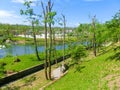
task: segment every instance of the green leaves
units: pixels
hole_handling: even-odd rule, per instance
[[[20,13],[22,16],[24,13],[24,12],[21,8]]]
[[[54,10],[53,12],[49,12],[48,15],[48,17],[52,18],[57,14]]]
[[[31,4],[34,2],[30,1],[25,1],[24,5],[26,8],[26,10],[22,10],[21,8],[20,13],[22,15],[26,15],[27,17],[27,19],[28,21],[33,23],[34,24],[38,25],[39,23],[38,17],[39,18],[42,16],[40,15],[36,15],[34,12],[33,8],[31,8]]]
[[[22,10],[21,8],[20,13],[22,15],[29,15],[30,16],[35,15],[32,8],[30,8],[26,10]]]
[[[57,13],[54,11],[52,12],[48,12],[47,15],[47,20],[44,22],[50,23],[54,25],[55,24],[54,17]]]
[[[30,8],[30,4],[32,4],[32,1],[25,1],[24,6],[27,6],[25,7]]]
[[[76,46],[72,52],[72,59],[77,61],[81,59],[81,58],[86,56],[86,50],[84,46],[80,45],[78,46]]]
[[[106,26],[109,31],[109,35],[111,39],[115,42],[120,40],[120,10],[113,16],[112,20],[106,22]]]

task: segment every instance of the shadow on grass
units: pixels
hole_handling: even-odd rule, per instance
[[[83,68],[84,70],[85,66],[76,65],[78,66],[75,67],[75,69],[74,73],[78,72],[81,73],[82,71]]]
[[[81,62],[71,62],[73,63],[69,64],[69,68],[75,68],[74,74],[76,72],[82,73],[81,72],[83,71],[80,71],[86,67],[81,65],[81,63],[84,61],[79,61]]]
[[[113,60],[120,61],[120,52],[118,52],[113,55],[107,58],[106,60]]]
[[[74,67],[76,65],[78,65],[78,63],[76,62],[72,63],[69,65],[69,68]]]
[[[103,50],[100,54],[99,52],[99,55],[96,56],[100,56],[106,53],[107,53],[113,49],[111,48],[107,50]]]
[[[113,60],[120,61],[120,46],[116,46],[118,47],[114,47],[113,50],[115,54],[107,58],[106,60]]]

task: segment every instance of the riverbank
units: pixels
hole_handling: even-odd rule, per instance
[[[38,61],[36,55],[34,54],[27,54],[29,55],[25,54],[27,55],[15,56],[8,56],[0,59],[0,78],[3,77],[7,76],[14,73],[18,72],[22,70],[24,70],[28,68],[32,67],[36,65],[43,64],[44,60],[44,53],[40,53],[39,55],[41,59],[41,61]],[[62,50],[58,50],[55,55],[56,56],[51,58],[54,60],[56,58],[63,56],[62,52],[64,52]],[[68,52],[69,51],[66,51],[66,55]]]
[[[12,38],[13,43],[18,44],[23,44],[21,45],[28,44],[34,44],[34,41],[32,36],[24,37],[23,34],[21,38],[21,36],[16,36]],[[38,45],[45,45],[45,39],[43,38],[39,38],[40,34],[37,38],[37,41]],[[60,38],[55,37],[55,44],[58,45],[63,44],[63,38],[59,37]],[[72,42],[76,42],[76,41],[75,37],[66,37],[65,42],[67,43]],[[47,38],[48,42],[49,42],[49,40],[51,39]]]

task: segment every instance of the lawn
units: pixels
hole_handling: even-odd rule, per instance
[[[103,54],[96,57],[97,58],[88,59],[88,58],[86,59],[81,63],[77,65],[71,66],[67,75],[62,78],[55,83],[45,89],[46,90],[116,90],[120,89],[119,85],[120,83],[120,63],[119,58],[115,59],[117,58],[111,58],[113,57],[117,54],[116,53],[113,49]]]
[[[10,74],[16,72],[27,69],[28,68],[32,67],[36,65],[42,64],[44,61],[44,53],[40,53],[40,55],[39,55],[41,59],[41,61],[38,61],[36,55],[34,54],[27,54],[29,55],[25,54],[27,55],[17,56],[7,56],[3,58],[0,59],[0,78]],[[55,58],[57,58],[63,55],[62,53],[63,51],[62,50],[58,50],[56,54]],[[16,62],[17,57],[20,61]],[[4,72],[5,71],[5,73],[1,73]],[[68,52],[67,50],[66,52]],[[52,60],[54,60],[53,58]]]
[[[23,70],[30,67],[43,63],[43,59],[42,61],[38,61],[34,54],[30,54],[32,55],[24,55],[15,57],[11,56],[0,59],[0,64],[2,68],[3,66],[3,70],[7,72],[17,72],[21,70]],[[4,77],[3,73],[2,75],[0,71],[0,77]],[[20,61],[16,62],[16,60],[18,57]]]

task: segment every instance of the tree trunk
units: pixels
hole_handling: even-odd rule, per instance
[[[47,54],[48,56],[47,43],[47,24],[45,22],[45,63],[44,61],[45,74],[46,79],[48,80],[47,67],[48,66],[47,61],[47,56],[48,58]]]
[[[49,48],[49,57],[48,61],[49,73],[49,78],[51,81],[51,62],[52,50],[52,35],[51,24],[49,24],[49,33],[50,37]]]
[[[48,80],[48,76],[47,69],[48,65],[47,61],[48,57],[48,53],[47,46],[48,48],[47,42],[48,44],[47,39],[47,24],[48,23],[44,22],[44,26],[45,34],[45,57],[44,64],[45,76],[46,80]],[[45,8],[44,10],[43,2],[41,2],[42,7],[44,16],[44,19],[46,22],[47,18],[46,16],[47,12],[47,6],[45,11]]]
[[[53,32],[53,43],[54,47],[53,56],[54,60],[55,58],[56,66],[58,66],[58,63],[56,57],[56,52],[57,54],[56,50],[55,45],[56,47],[55,36],[55,29]]]
[[[52,51],[52,33],[51,22],[48,23],[49,27],[49,34],[50,38],[49,47],[49,57],[48,61],[49,73],[49,79],[51,80],[52,79],[51,76],[51,63]],[[48,13],[50,13],[52,8],[51,7],[51,0],[49,0],[48,3]],[[48,17],[51,19],[51,16]]]
[[[34,28],[34,23],[32,21],[32,27],[34,40],[35,48],[36,56],[39,61],[40,61],[40,59],[37,47],[38,47],[37,44],[36,36]]]
[[[64,15],[62,15],[63,19],[64,26],[63,35],[63,60],[65,63],[65,56],[64,58],[65,54],[65,32],[66,24],[66,20]]]
[[[93,30],[93,51],[95,57],[96,55],[96,39],[95,26],[95,15],[93,19],[92,18]]]
[[[93,39],[93,44],[94,56],[96,56],[96,39],[95,34],[94,32]]]

